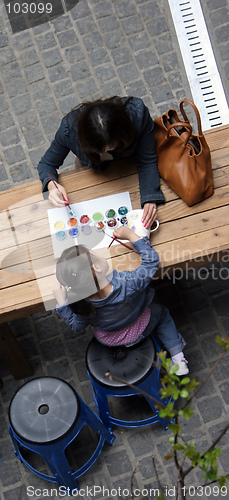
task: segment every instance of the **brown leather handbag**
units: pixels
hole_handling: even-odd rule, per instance
[[[156,150],[158,158],[158,169],[161,176],[176,194],[185,201],[188,206],[191,206],[214,194],[213,178],[210,153],[209,147],[202,132],[201,121],[198,109],[193,102],[187,99],[183,99],[180,104],[180,110],[184,119],[182,120],[175,109],[170,109],[164,114],[153,121],[155,125],[154,129],[156,145]],[[190,104],[195,111],[198,127],[198,134],[193,134],[191,125],[183,107],[184,102]]]

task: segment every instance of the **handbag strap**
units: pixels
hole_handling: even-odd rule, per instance
[[[188,117],[187,116],[185,112],[183,107],[183,103],[187,103],[192,106],[192,107],[195,112],[197,120],[198,128],[198,132],[199,136],[201,136],[203,135],[201,123],[201,120],[198,108],[196,106],[191,100],[187,99],[183,99],[180,104],[180,110],[185,120],[185,121],[189,123]]]
[[[170,134],[170,131],[175,128],[179,126],[186,128],[187,132],[188,132],[184,140],[182,137],[183,136],[178,134],[178,137],[182,140],[183,140],[185,146],[186,146],[191,136],[192,132],[192,126],[188,123],[181,121],[182,122],[177,122],[172,124],[168,127],[167,132],[166,138],[169,138]]]

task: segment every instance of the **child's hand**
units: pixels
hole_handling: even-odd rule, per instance
[[[139,240],[140,238],[139,236],[135,234],[133,230],[123,225],[114,230],[112,235],[119,239],[126,239],[132,242]]]
[[[57,281],[53,288],[53,294],[59,306],[61,306],[65,303],[67,294],[66,289],[66,288]]]

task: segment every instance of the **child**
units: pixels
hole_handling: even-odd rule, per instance
[[[91,325],[95,336],[101,343],[111,346],[123,345],[128,346],[134,345],[153,332],[153,335],[157,336],[171,356],[172,364],[176,364],[180,367],[176,370],[176,375],[186,375],[189,371],[186,360],[182,352],[185,344],[181,334],[177,332],[174,322],[166,307],[152,302],[155,292],[150,285],[151,279],[157,270],[159,262],[159,257],[147,237],[141,238],[124,225],[114,230],[113,235],[120,239],[128,239],[141,257],[142,263],[136,270],[119,272],[115,270],[108,275],[108,263],[105,259],[92,251],[81,245],[64,250],[57,263],[56,272],[57,282],[54,288],[53,293],[57,301],[57,312],[75,332],[83,332],[86,326]]]

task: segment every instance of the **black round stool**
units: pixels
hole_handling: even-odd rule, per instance
[[[158,401],[165,405],[169,402],[161,398],[160,391],[161,387],[160,378],[160,368],[153,365],[156,360],[156,352],[160,351],[161,347],[156,339],[153,341],[151,337],[147,337],[146,339],[130,347],[112,347],[104,345],[99,342],[94,338],[89,343],[86,354],[86,363],[89,377],[91,381],[94,399],[101,419],[108,428],[112,430],[112,424],[128,427],[138,427],[160,422],[164,429],[167,429],[169,421],[160,417],[158,408],[156,406]],[[131,396],[141,394],[141,391],[153,411],[154,415],[148,418],[136,421],[122,420],[111,416],[108,401],[108,396]],[[109,373],[113,378],[107,377]]]
[[[15,447],[15,454],[30,470],[42,478],[68,488],[72,491],[78,489],[76,479],[88,470],[99,456],[105,441],[112,445],[114,437],[93,411],[83,401],[80,397],[68,383],[60,379],[52,377],[41,377],[28,382],[17,391],[12,400],[9,408],[10,434]],[[65,453],[67,447],[79,433],[85,422],[100,436],[96,449],[88,461],[76,471],[72,472]],[[22,446],[41,455],[44,459],[54,476],[46,475],[30,465],[22,455]]]

